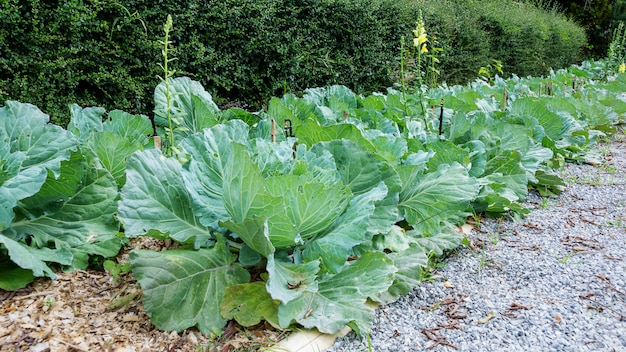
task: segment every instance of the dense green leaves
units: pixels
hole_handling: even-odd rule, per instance
[[[70,150],[76,150],[77,144],[72,135],[58,126],[47,124],[48,116],[32,105],[8,101],[4,107],[0,108],[0,154],[2,162],[0,164],[0,231],[9,227],[14,216],[13,208],[17,205],[17,202],[38,192],[48,176],[48,169],[54,177],[59,177],[61,161],[70,159]]]
[[[482,81],[475,86],[432,89],[430,99],[449,101],[444,116],[447,121],[442,135],[437,135],[434,123],[419,115],[419,96],[412,95],[404,102],[400,92],[362,97],[341,86],[309,89],[303,99],[290,95],[270,100],[268,113],[259,113],[260,122],[233,120],[188,135],[181,142],[184,160],[165,159],[157,152],[135,153],[128,164],[126,185],[122,191],[120,215],[130,235],[155,229],[184,244],[194,237],[195,250],[182,249],[175,252],[180,267],[171,269],[173,276],[202,270],[197,257],[223,236],[214,249],[229,246],[242,265],[266,270],[265,281],[219,287],[221,318],[231,318],[246,326],[264,319],[283,328],[295,323],[331,333],[348,324],[361,333],[369,330],[373,312],[365,301],[391,302],[418,285],[432,259],[460,245],[463,235],[456,230],[469,212],[526,214],[522,202],[532,186],[544,192],[557,192],[563,184],[549,166],[574,152],[583,155],[593,133],[581,129],[589,124],[578,120],[576,97],[567,97],[566,102],[516,96],[530,88],[517,78],[506,82],[498,78],[494,87]],[[179,330],[195,324],[204,329],[215,329],[198,320],[185,320],[159,304],[164,300],[162,292],[153,294],[146,308],[162,327]],[[270,142],[270,118],[280,126],[289,118],[295,137],[277,136],[278,143]],[[491,95],[506,86],[512,93],[508,109],[503,112]],[[192,302],[181,295],[176,300],[186,313],[204,304],[202,295]],[[157,274],[151,268],[142,274],[142,288]],[[137,211],[151,206],[152,211]],[[160,291],[171,285],[164,282]],[[215,253],[227,250],[209,249]]]
[[[443,87],[424,91],[424,96],[393,91],[364,98],[341,86],[312,89],[301,99],[291,94],[271,101],[268,113],[244,114],[242,109],[220,112],[200,84],[189,79],[173,79],[173,109],[176,155],[169,157],[154,149],[149,137],[152,131],[148,117],[121,112],[74,106],[68,131],[45,124],[47,117],[31,105],[8,103],[0,112],[0,192],[10,195],[2,199],[2,226],[0,230],[0,267],[3,271],[0,288],[14,290],[41,276],[55,277],[54,268],[86,268],[90,255],[114,256],[120,247],[118,218],[127,237],[148,235],[177,242],[176,249],[157,252],[134,250],[130,256],[132,269],[143,291],[144,306],[157,328],[179,331],[195,325],[203,332],[219,333],[228,318],[248,326],[265,320],[279,329],[295,324],[333,334],[347,324],[361,334],[370,330],[373,314],[370,301],[389,303],[416,287],[436,258],[460,245],[464,235],[457,230],[470,213],[525,215],[523,202],[532,187],[547,195],[558,193],[565,184],[552,169],[567,160],[586,160],[590,144],[624,118],[624,96],[590,82],[583,92],[564,93],[557,97],[538,97],[531,88],[537,79],[494,79],[494,86],[480,80],[468,87]],[[443,132],[439,133],[435,121],[421,111],[422,100],[445,102]],[[290,118],[295,136],[270,138],[271,119],[281,123]],[[492,97],[505,89],[511,93],[505,106]],[[570,73],[559,71],[549,78],[559,85]],[[162,109],[165,97],[162,86],[155,93]]]
[[[130,253],[131,266],[134,274],[141,285],[143,294],[143,304],[153,323],[161,329],[180,331],[190,326],[197,325],[199,330],[206,333],[219,333],[227,321],[220,315],[219,306],[227,286],[249,282],[249,275],[247,271],[234,262],[235,256],[231,254],[224,242],[219,240],[213,248],[194,251],[184,250],[174,250],[159,252],[136,250]]]
[[[85,117],[73,127],[74,134],[48,123],[48,117],[32,105],[8,101],[6,106],[0,109],[0,263],[9,273],[3,280],[3,287],[11,289],[20,288],[37,276],[55,277],[54,271],[48,264],[54,263],[66,268],[87,268],[89,256],[96,255],[111,257],[118,253],[121,243],[115,232],[120,228],[114,215],[117,211],[118,189],[115,179],[88,147],[82,146],[80,142],[102,133],[98,119],[102,112],[100,108],[85,111]],[[123,178],[123,170],[119,175]]]
[[[205,128],[210,127],[217,124],[219,117],[219,110],[216,104],[213,102],[212,97],[199,82],[194,81],[187,77],[181,77],[173,79],[169,79],[167,87],[165,82],[160,83],[156,88],[154,94],[155,116],[154,122],[157,127],[163,129],[169,135],[170,123],[175,139],[175,144],[178,145],[186,137],[195,133],[200,132]],[[170,120],[168,122],[168,112]]]
[[[403,189],[400,193],[399,210],[410,225],[423,231],[430,232],[438,228],[441,221],[446,220],[451,216],[469,209],[469,204],[478,193],[478,182],[469,176],[466,169],[459,164],[441,164],[435,172],[425,174],[414,166],[403,166],[398,169],[403,185]]]
[[[382,252],[369,252],[356,261],[346,264],[336,275],[328,275],[320,278],[317,290],[305,290],[303,294],[286,303],[281,303],[279,310],[279,322],[282,327],[288,327],[294,320],[306,328],[317,327],[321,332],[333,334],[349,324],[357,333],[364,333],[370,330],[374,309],[367,305],[367,299],[387,290],[393,281],[394,274],[397,270],[390,259]]]
[[[192,210],[191,200],[187,190],[184,186],[180,164],[177,160],[170,158],[165,158],[160,151],[152,150],[134,154],[128,161],[126,174],[127,182],[121,193],[122,199],[118,206],[119,218],[124,222],[126,235],[132,237],[144,234],[149,230],[155,229],[165,233],[169,233],[170,237],[180,242],[192,241],[199,246],[212,237],[210,230],[202,225]]]

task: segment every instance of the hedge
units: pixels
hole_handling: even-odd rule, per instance
[[[13,100],[33,103],[50,115],[55,123],[65,125],[69,114],[68,104],[76,103],[82,106],[98,106],[151,115],[153,90],[159,81],[161,56],[158,41],[163,35],[163,25],[168,14],[174,18],[175,67],[180,75],[185,75],[201,82],[221,104],[249,105],[249,109],[260,109],[270,96],[331,84],[343,84],[360,93],[384,90],[393,84],[399,55],[400,38],[405,35],[409,41],[419,10],[423,11],[428,30],[438,35],[443,51],[440,57],[441,81],[461,83],[474,78],[479,68],[497,59],[502,61],[507,73],[543,74],[551,67],[563,67],[580,59],[581,48],[586,44],[583,30],[560,15],[510,0],[478,1],[396,0],[192,0],[183,2],[171,0],[5,0],[0,3],[0,101]]]

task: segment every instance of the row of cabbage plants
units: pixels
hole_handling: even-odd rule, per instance
[[[6,290],[21,288],[38,276],[55,277],[55,269],[87,268],[89,256],[115,257],[127,237],[149,236],[181,244],[175,249],[161,251],[133,250],[130,254],[131,268],[141,287],[143,305],[157,328],[179,331],[196,325],[200,331],[218,334],[230,318],[247,327],[263,321],[283,330],[294,324],[332,334],[347,325],[359,333],[369,332],[374,313],[370,301],[388,303],[411,291],[428,272],[433,259],[458,246],[464,238],[457,228],[472,214],[524,216],[528,211],[522,204],[531,188],[550,196],[567,186],[555,171],[569,161],[594,162],[593,146],[597,139],[613,132],[626,115],[626,74],[609,75],[601,60],[553,72],[549,77],[497,79],[492,83],[478,80],[466,86],[441,87],[410,93],[390,89],[385,93],[360,96],[342,86],[309,89],[301,98],[290,94],[269,100],[266,111],[254,113],[235,108],[220,110],[200,84],[186,77],[170,79],[156,87],[154,124],[164,143],[163,151],[153,145],[151,120],[146,116],[73,105],[71,122],[66,130],[48,123],[48,117],[32,105],[8,101],[0,111],[0,287]]]

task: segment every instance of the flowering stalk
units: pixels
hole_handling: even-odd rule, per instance
[[[168,39],[173,26],[173,23],[171,15],[167,15],[167,20],[164,26],[165,37],[163,41],[159,41],[162,46],[163,44],[162,53],[164,60],[162,65],[164,76],[160,79],[165,83],[166,105],[166,116],[168,124],[167,130],[168,136],[168,149],[166,150],[166,154],[171,154],[175,147],[173,130],[174,132],[173,120],[171,112],[172,104],[172,98],[170,88],[170,83],[171,77],[176,73],[167,66],[170,62],[175,60],[175,58],[169,58],[169,52],[170,46],[173,42]]]
[[[438,54],[442,52],[443,48],[436,46],[438,42],[437,41],[437,37],[435,33],[433,33],[432,38],[430,52],[427,56],[429,60],[429,65],[427,73],[427,85],[432,88],[436,88],[438,83],[438,78],[441,72],[436,68],[436,64],[440,62],[438,58],[437,59]]]
[[[408,115],[407,107],[406,92],[406,88],[405,59],[404,55],[405,49],[405,39],[403,35],[400,39],[401,40],[400,57],[400,74],[402,93],[402,97],[404,106],[404,110],[405,116]]]
[[[618,73],[622,73],[626,72],[626,66],[625,62],[626,56],[626,29],[623,22],[620,22],[618,26],[614,31],[612,36],[612,40],[609,46],[607,58],[608,58],[609,68],[611,70],[617,69]]]
[[[413,43],[417,50],[417,69],[418,87],[420,99],[420,104],[422,109],[422,113],[424,114],[423,95],[422,89],[423,81],[423,75],[422,70],[421,59],[422,53],[427,53],[428,51],[426,42],[428,41],[427,34],[425,28],[421,11],[420,11],[418,20],[417,25],[415,30],[413,30],[414,36]]]

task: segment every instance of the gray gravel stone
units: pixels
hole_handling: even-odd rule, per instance
[[[601,165],[567,165],[561,175],[569,182],[567,189],[557,198],[544,199],[532,191],[525,203],[533,212],[517,222],[507,219],[485,219],[468,237],[476,247],[462,247],[447,256],[445,266],[437,270],[437,279],[424,283],[394,303],[380,307],[377,311],[370,337],[371,343],[353,333],[337,340],[329,352],[375,351],[560,351],[626,351],[626,137],[617,134],[608,145],[599,146],[604,152],[605,162]]]

